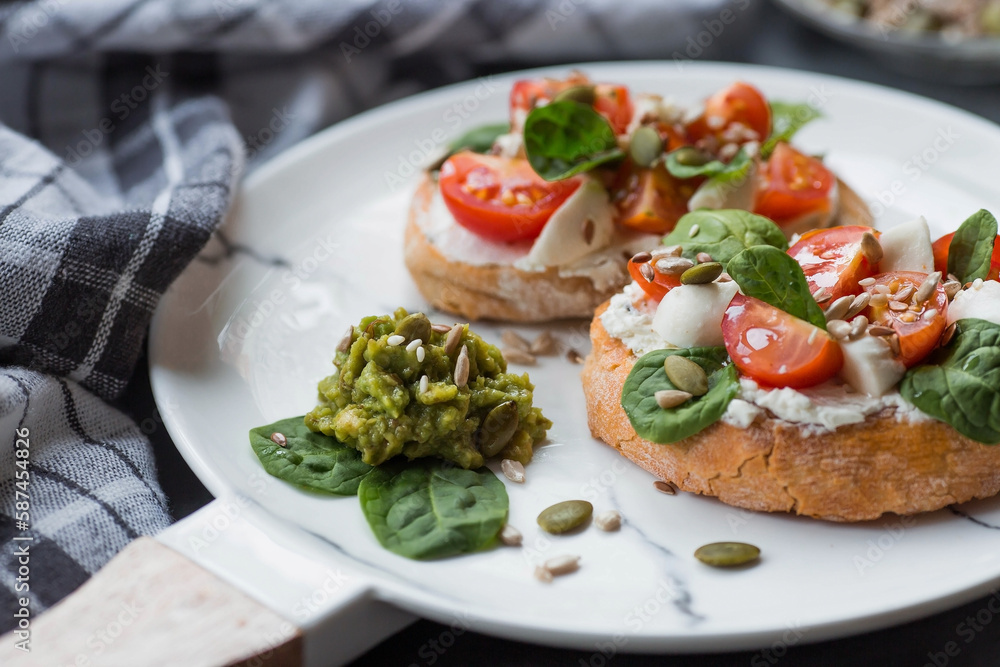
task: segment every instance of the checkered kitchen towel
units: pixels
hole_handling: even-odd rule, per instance
[[[106,403],[121,396],[141,350],[150,315],[163,291],[204,245],[227,210],[247,156],[254,165],[327,124],[391,98],[502,66],[599,58],[704,56],[751,28],[752,0],[617,1],[613,0],[40,0],[0,3],[0,455],[0,630],[12,629],[19,598],[27,597],[33,616],[68,594],[133,538],[158,531],[169,523],[169,506],[157,483],[150,445],[132,420]],[[29,578],[19,572],[18,558],[27,543],[31,553]]]

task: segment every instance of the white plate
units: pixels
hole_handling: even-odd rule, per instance
[[[317,380],[330,372],[333,349],[347,324],[401,305],[415,310],[425,307],[401,263],[401,238],[414,167],[445,139],[480,123],[504,119],[512,74],[438,90],[374,110],[321,133],[282,155],[248,179],[224,231],[230,240],[253,250],[224,258],[216,241],[189,267],[163,300],[152,327],[150,347],[152,386],[170,434],[192,468],[215,495],[246,493],[278,517],[325,539],[331,563],[347,563],[366,572],[376,595],[425,616],[508,637],[593,650],[718,651],[821,639],[874,629],[946,608],[983,594],[1000,579],[1000,533],[948,512],[850,526],[744,511],[695,495],[664,496],[652,488],[653,478],[589,436],[578,370],[563,358],[545,358],[531,371],[537,403],[554,422],[550,443],[538,450],[524,486],[509,484],[511,522],[525,534],[525,546],[434,562],[414,562],[382,550],[370,532],[355,500],[306,494],[264,474],[246,441],[248,428],[311,409]],[[975,116],[912,95],[825,76],[766,68],[702,63],[638,63],[581,66],[596,79],[626,83],[635,91],[660,92],[692,105],[737,78],[755,83],[771,98],[810,101],[826,114],[795,140],[805,150],[826,153],[829,164],[868,200],[892,205],[879,221],[889,224],[923,213],[939,233],[981,207],[1000,209],[994,173],[1000,130]],[[618,534],[591,529],[568,537],[544,536],[534,523],[540,509],[567,498],[591,499],[598,511],[619,507],[627,523]],[[755,543],[764,553],[758,566],[738,571],[711,570],[694,560],[691,553],[703,543],[734,539]],[[545,586],[532,577],[533,562],[562,552],[583,556],[581,571]],[[587,351],[587,322],[557,326],[557,333],[577,350]],[[962,508],[984,522],[1000,526],[1000,502],[985,500]],[[501,328],[479,324],[475,329],[496,342]],[[407,183],[393,190],[389,185],[401,172]],[[542,71],[561,76],[569,67]]]

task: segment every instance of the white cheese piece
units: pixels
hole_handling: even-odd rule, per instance
[[[512,158],[523,157],[523,139],[521,133],[509,133],[498,136],[494,145],[500,149],[498,155],[508,158]]]
[[[551,216],[526,257],[514,264],[519,268],[530,270],[538,266],[547,267],[567,265],[610,244],[614,231],[613,215],[607,191],[595,180],[588,178]]]
[[[745,177],[732,181],[726,181],[716,178],[711,178],[707,180],[697,189],[688,202],[688,211],[694,211],[700,209],[731,209],[752,210],[758,181],[757,168],[756,164],[752,163]]]
[[[901,271],[911,271],[930,273],[934,271],[934,259],[929,227],[925,218],[920,217],[910,222],[901,224],[884,232],[879,239],[883,250],[883,257],[879,264],[880,272]]]
[[[682,285],[671,290],[662,298],[652,322],[652,329],[665,340],[678,347],[713,346],[723,345],[721,325],[726,309],[738,290],[738,285],[732,281],[723,283],[711,283],[703,285]]]
[[[856,340],[840,342],[844,360],[840,374],[841,378],[857,391],[872,397],[881,397],[893,388],[902,378],[906,371],[905,365],[894,357],[889,346],[882,341],[870,336],[865,336]]]
[[[974,318],[985,320],[1000,325],[1000,283],[994,280],[982,281],[978,289],[974,286],[959,292],[948,306],[947,319],[949,324],[959,319]]]

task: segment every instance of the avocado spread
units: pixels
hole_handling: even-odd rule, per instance
[[[305,416],[305,425],[360,450],[364,462],[375,466],[401,453],[411,460],[422,457],[440,457],[469,470],[482,466],[487,458],[506,458],[526,463],[531,459],[534,444],[542,440],[551,424],[532,403],[533,389],[527,374],[506,373],[506,363],[500,351],[464,326],[455,332],[435,331],[424,313],[409,314],[398,308],[393,315],[365,317],[345,338],[335,354],[336,373],[319,382],[319,405]]]

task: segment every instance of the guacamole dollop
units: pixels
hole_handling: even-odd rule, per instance
[[[543,439],[551,423],[532,402],[534,389],[527,374],[519,375],[506,372],[506,363],[499,349],[462,325],[460,338],[452,337],[454,350],[447,351],[448,332],[434,331],[425,315],[398,309],[392,315],[365,317],[351,332],[349,344],[340,345],[335,357],[336,372],[319,382],[319,404],[305,416],[305,424],[313,431],[322,432],[361,451],[364,462],[374,466],[402,453],[406,458],[439,457],[467,469],[481,467],[487,458],[507,458],[526,463],[531,459],[534,445]],[[455,366],[464,347],[468,360],[467,382],[456,385]]]

